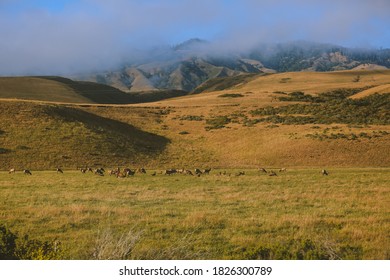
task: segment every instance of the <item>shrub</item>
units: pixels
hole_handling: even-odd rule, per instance
[[[208,126],[206,126],[206,130],[217,129],[224,128],[227,123],[228,125],[231,121],[231,119],[227,116],[216,116],[206,120],[206,124],[208,124]]]
[[[0,225],[0,260],[14,260],[18,258],[15,256],[16,246],[16,242],[17,236],[10,231],[9,229],[2,225]]]
[[[235,98],[244,97],[244,95],[238,93],[234,93],[230,94],[227,93],[227,94],[218,95],[218,97],[223,98]]]
[[[181,116],[180,119],[181,120],[196,121],[200,121],[204,120],[204,116],[188,115],[183,115],[185,116]]]
[[[0,154],[3,154],[11,152],[11,150],[10,149],[2,148],[0,146]]]
[[[23,260],[48,260],[61,259],[62,256],[61,251],[60,244],[57,240],[51,241],[42,241],[30,239],[28,235],[23,236],[23,238],[19,239],[18,246],[16,253],[17,258]]]
[[[21,239],[15,234],[10,231],[6,226],[0,224],[0,259],[5,260],[41,260],[60,259],[62,256],[62,251],[60,247],[60,243],[57,241],[42,241],[30,239],[28,235],[24,235]]]

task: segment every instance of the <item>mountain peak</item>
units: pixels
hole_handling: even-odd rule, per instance
[[[173,47],[173,48],[175,51],[182,50],[190,50],[195,49],[199,47],[203,46],[209,42],[207,41],[202,39],[196,38],[192,38],[190,39],[185,41]]]

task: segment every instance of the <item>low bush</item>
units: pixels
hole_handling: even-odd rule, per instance
[[[220,129],[225,127],[225,125],[230,123],[232,119],[227,116],[215,116],[211,118],[206,120],[206,124],[209,125],[205,127],[207,131],[208,130],[215,129]]]
[[[11,150],[10,149],[2,148],[0,146],[0,154],[3,154],[11,152]]]
[[[202,116],[192,115],[185,115],[183,116],[182,116],[178,119],[180,120],[195,121],[202,121],[204,120],[204,116],[200,115]]]
[[[42,241],[38,240],[30,239],[28,235],[25,235],[21,238],[17,235],[12,232],[4,225],[0,225],[0,260],[44,260],[61,259],[62,255],[62,252],[59,241]]]
[[[186,131],[182,131],[178,133],[181,135],[186,135],[190,133]]]
[[[232,94],[227,93],[227,94],[218,95],[218,97],[223,98],[235,98],[244,97],[244,95],[237,93],[230,93]]]

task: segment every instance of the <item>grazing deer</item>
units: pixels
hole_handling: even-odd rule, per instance
[[[322,176],[323,175],[327,175],[325,176],[329,175],[328,171],[324,169],[321,171]]]
[[[169,175],[177,173],[177,170],[175,169],[168,169],[164,171],[164,175]]]
[[[277,176],[277,175],[274,171],[270,171],[269,176]]]
[[[14,173],[15,173],[15,169],[13,168],[9,170],[9,174]]]
[[[110,176],[113,175],[119,174],[118,173],[118,171],[116,170],[109,170],[109,172],[108,172]]]
[[[23,174],[28,175],[32,175],[31,171],[26,169],[24,169],[23,172]]]
[[[146,172],[145,168],[139,168],[135,171],[139,173],[146,174]]]
[[[134,176],[136,172],[136,170],[127,169],[123,170],[125,171],[126,176]]]
[[[95,175],[104,176],[104,171],[102,169],[98,168],[99,169],[95,169],[94,172]]]
[[[59,168],[56,168],[56,173],[63,173],[63,170]]]
[[[193,176],[195,175],[191,172],[193,171],[188,170],[184,170],[184,174],[186,175],[190,175]]]
[[[208,169],[204,169],[203,174],[209,174],[211,170],[211,168],[206,168]]]
[[[197,168],[194,170],[196,175],[201,175],[203,172],[199,169]]]

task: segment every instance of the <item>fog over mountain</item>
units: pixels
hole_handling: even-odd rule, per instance
[[[191,39],[175,46],[156,48],[146,55],[139,56],[138,61],[124,61],[115,69],[69,76],[74,79],[92,81],[113,86],[125,91],[150,91],[164,89],[175,89],[190,92],[207,80],[218,77],[232,76],[249,73],[268,73],[294,71],[328,71],[358,69],[385,69],[390,67],[390,49],[355,49],[329,44],[323,44],[303,41],[299,41],[287,43],[259,44],[247,50],[232,50],[218,51],[214,43],[199,39]]]

